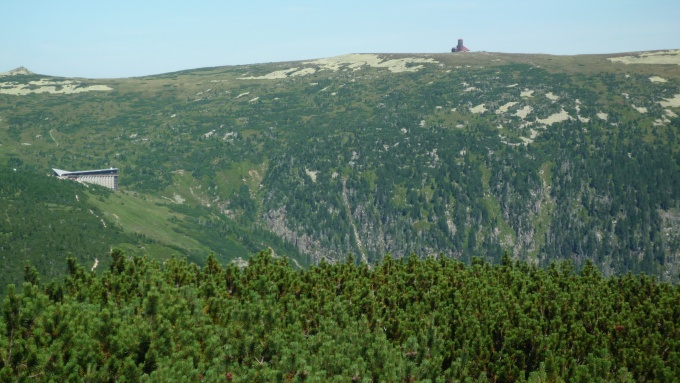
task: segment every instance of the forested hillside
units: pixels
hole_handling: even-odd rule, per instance
[[[493,266],[477,257],[468,265],[447,257],[420,259],[414,256],[396,260],[387,256],[372,269],[351,259],[334,265],[324,262],[301,271],[292,269],[284,258],[273,258],[269,252],[258,254],[243,270],[232,264],[221,266],[211,254],[203,267],[173,258],[161,263],[145,257],[128,257],[114,249],[109,269],[99,276],[69,257],[66,277],[60,282],[42,283],[33,267],[26,266],[23,295],[10,286],[0,321],[0,382],[96,381],[107,382],[375,382],[677,382],[680,363],[680,288],[645,276],[627,275],[605,278],[588,260],[580,272],[575,274],[570,261],[541,268],[503,256],[500,264]]]
[[[421,257],[440,254],[466,262],[477,255],[497,264],[505,250],[514,259],[544,266],[557,259],[572,260],[578,270],[588,258],[607,276],[644,272],[665,281],[677,281],[680,274],[680,65],[680,50],[631,55],[554,56],[489,53],[414,55],[349,55],[319,60],[197,69],[140,78],[107,80],[63,79],[34,74],[0,77],[0,158],[24,163],[48,173],[50,167],[77,170],[114,166],[120,168],[121,192],[93,199],[103,218],[130,235],[142,235],[199,261],[211,250],[220,259],[245,258],[268,246],[295,259],[301,265],[343,260],[350,254],[367,263],[377,263],[387,252],[398,258],[414,253]],[[140,225],[142,212],[154,224]],[[655,64],[654,57],[663,57],[664,64]]]
[[[127,242],[137,243],[138,239],[113,228],[106,230],[107,222],[101,218],[102,213],[93,208],[87,201],[91,198],[85,186],[72,182],[65,182],[21,169],[0,166],[0,263],[0,296],[4,296],[9,282],[21,286],[23,266],[29,261],[46,280],[61,277],[66,270],[64,261],[67,255],[84,264],[94,265],[96,259],[102,262],[101,266],[107,268],[111,244],[121,244]],[[100,189],[97,194],[106,193]]]
[[[131,254],[146,255],[160,261],[171,256],[185,257],[191,261],[201,263],[212,248],[220,252],[217,258],[220,262],[231,261],[240,257],[248,258],[250,254],[267,247],[266,243],[294,259],[301,257],[292,246],[288,246],[272,235],[252,233],[241,234],[243,230],[224,221],[209,217],[206,212],[199,209],[167,210],[155,205],[136,214],[140,207],[140,200],[131,196],[117,194],[107,189],[54,178],[15,163],[13,168],[0,166],[0,285],[0,297],[4,297],[9,283],[21,286],[23,268],[28,261],[33,265],[44,280],[63,277],[66,271],[65,258],[71,257],[95,271],[108,268],[109,254],[113,247],[123,248]],[[119,215],[140,221],[137,235],[123,231],[118,223]],[[116,205],[117,212],[107,217],[98,207]],[[240,241],[248,245],[235,246],[229,236],[240,235]],[[159,230],[153,230],[159,221],[168,221],[168,226]],[[174,238],[158,240],[154,238],[158,231]]]

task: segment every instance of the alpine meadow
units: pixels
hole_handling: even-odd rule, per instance
[[[57,78],[21,68],[0,75],[0,295],[4,300],[0,329],[0,381],[121,381],[490,382],[675,382],[680,374],[680,50],[567,56],[478,52],[443,54],[354,54],[315,60],[204,68],[143,77],[112,79]],[[75,171],[118,168],[117,190],[55,178],[52,168]]]

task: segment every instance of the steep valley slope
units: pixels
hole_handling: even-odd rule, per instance
[[[541,265],[560,259],[570,259],[578,266],[590,258],[607,275],[642,271],[667,281],[678,281],[680,242],[680,50],[631,54],[566,56],[489,53],[387,55],[357,54],[317,60],[197,69],[146,77],[106,80],[57,78],[23,71],[0,78],[0,161],[16,168],[48,173],[50,168],[77,170],[119,167],[121,191],[89,198],[113,227],[144,236],[186,255],[213,251],[226,260],[249,257],[254,251],[269,247],[302,265],[347,259],[348,253],[371,264],[386,255],[450,256],[465,261],[476,255],[498,262],[503,253]]]

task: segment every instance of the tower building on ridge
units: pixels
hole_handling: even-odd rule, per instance
[[[459,37],[457,46],[453,47],[451,50],[452,53],[461,52],[471,52],[469,51],[471,50],[464,46],[462,37],[460,39]]]

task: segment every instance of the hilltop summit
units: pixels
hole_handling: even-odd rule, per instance
[[[7,72],[4,72],[0,73],[0,77],[8,76],[23,75],[31,75],[35,73],[22,66],[19,67],[14,69]]]

